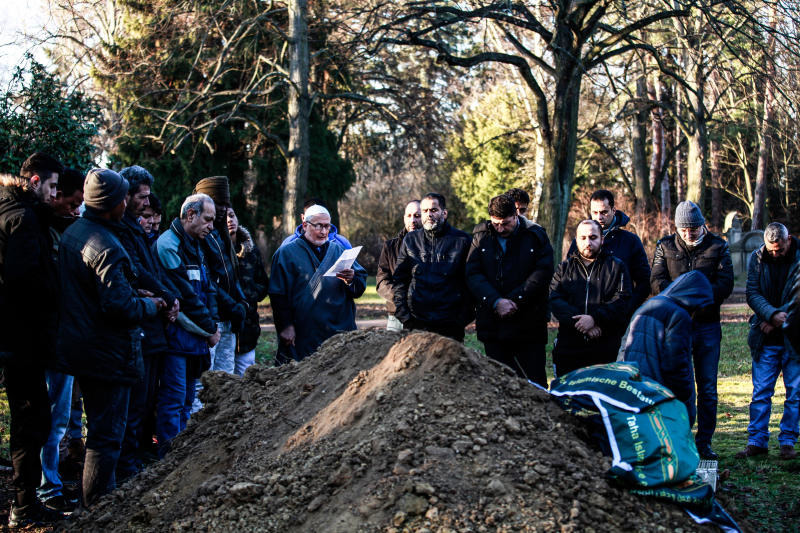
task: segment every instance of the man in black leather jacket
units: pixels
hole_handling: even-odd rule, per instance
[[[720,305],[732,292],[734,274],[727,241],[705,229],[705,220],[698,205],[686,200],[677,206],[675,216],[676,233],[658,240],[652,266],[651,285],[653,294],[658,294],[680,275],[693,270],[701,271],[710,281],[713,291],[714,303],[694,312],[692,323],[692,352],[697,390],[697,432],[695,438],[699,454],[703,459],[717,459],[716,455],[711,448],[711,441],[716,425],[717,399],[717,375],[721,343]]]
[[[553,352],[553,360],[556,377],[586,366],[609,363],[615,361],[628,320],[627,313],[631,296],[631,283],[627,268],[622,261],[602,250],[602,227],[594,219],[580,222],[577,229],[577,251],[560,264],[553,277],[550,288],[550,307],[559,324],[559,329]]]
[[[393,277],[394,291],[395,316],[403,323],[404,329],[417,329],[435,332],[463,342],[464,328],[473,318],[471,300],[465,279],[465,263],[471,240],[468,234],[452,227],[446,222],[447,214],[445,198],[437,193],[429,193],[421,200],[422,223],[424,228],[407,234],[400,249]]]
[[[167,307],[163,299],[154,297],[140,297],[133,287],[137,274],[135,267],[116,235],[120,229],[126,203],[127,181],[115,172],[105,169],[94,169],[88,173],[84,189],[86,213],[63,233],[59,250],[59,269],[61,276],[60,318],[57,349],[58,369],[77,377],[83,395],[88,430],[83,478],[83,502],[88,508],[101,496],[115,487],[114,475],[126,424],[131,387],[142,378],[141,323]]]
[[[467,284],[477,304],[476,326],[478,339],[483,342],[488,356],[513,368],[518,375],[546,387],[545,348],[547,343],[548,291],[553,272],[553,251],[545,230],[540,226],[517,214],[514,198],[504,194],[491,199],[488,210],[490,219],[477,225],[473,231],[473,239],[466,265]]]

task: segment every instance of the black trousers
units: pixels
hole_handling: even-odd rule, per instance
[[[545,343],[536,343],[529,340],[515,340],[501,340],[484,342],[485,351],[487,356],[508,366],[516,372],[518,376],[538,384],[543,387],[547,388]]]
[[[41,467],[41,449],[46,442],[49,434],[51,423],[50,404],[43,366],[35,363],[14,361],[5,367],[6,389],[11,416],[9,449],[13,468],[12,486],[15,494],[14,506],[22,510],[35,502],[37,488],[41,483],[42,474]],[[21,361],[30,360],[32,354],[20,354],[16,357]]]

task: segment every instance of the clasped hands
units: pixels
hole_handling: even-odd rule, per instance
[[[602,334],[602,331],[600,327],[596,325],[595,321],[591,315],[582,314],[572,316],[572,319],[576,320],[575,327],[579,332],[591,339],[599,338]]]

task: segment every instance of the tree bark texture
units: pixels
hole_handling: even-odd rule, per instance
[[[771,126],[775,99],[774,90],[775,65],[774,60],[775,41],[774,32],[770,32],[768,39],[768,52],[766,58],[766,76],[764,82],[764,103],[763,118],[759,133],[759,143],[756,182],[754,196],[753,215],[751,229],[756,230],[764,229],[766,225],[766,191],[768,167],[771,148]],[[775,30],[776,20],[775,8],[773,5],[773,11],[770,22],[771,28]]]
[[[716,231],[721,231],[723,222],[722,203],[722,183],[720,163],[720,155],[722,151],[719,141],[712,139],[710,142],[710,172],[712,189],[711,190],[712,205],[711,212],[711,224]]]
[[[286,236],[293,232],[300,213],[307,185],[310,154],[309,131],[309,121],[311,102],[309,91],[309,54],[307,16],[308,0],[290,0],[288,4],[290,61],[290,81],[288,105],[289,138],[286,182],[284,186],[282,231]]]
[[[636,201],[636,213],[643,216],[651,207],[649,180],[646,160],[647,110],[643,103],[640,103],[634,117],[631,142],[632,146],[632,153],[633,173]],[[636,81],[636,98],[638,102],[645,102],[647,98],[647,91],[644,67]]]

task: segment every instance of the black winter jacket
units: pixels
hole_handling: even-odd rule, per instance
[[[210,336],[217,332],[216,288],[213,283],[208,284],[206,291],[206,304],[198,296],[192,283],[192,277],[199,279],[200,266],[204,265],[207,273],[209,269],[199,242],[186,234],[180,221],[177,217],[171,223],[169,229],[160,235],[157,244],[157,252],[160,263],[164,270],[166,286],[177,295],[180,302],[180,311],[186,315],[192,322],[203,330]]]
[[[783,326],[783,331],[786,338],[796,353],[800,353],[800,271],[798,271],[793,278],[791,278],[786,282],[792,284],[790,299],[787,318]]]
[[[476,323],[478,339],[482,341],[521,339],[539,343],[547,341],[546,323],[548,319],[548,294],[553,271],[553,251],[545,230],[537,224],[520,216],[518,228],[507,239],[505,253],[500,245],[497,233],[488,221],[478,224],[473,231],[473,238],[466,265],[467,284],[476,302]],[[517,312],[502,320],[495,312],[495,303],[500,297],[514,301],[518,308]]]
[[[393,298],[396,309],[395,316],[405,324],[411,319],[424,325],[434,325],[438,327],[463,327],[473,319],[471,301],[465,280],[465,265],[471,239],[468,234],[445,224],[435,232],[422,229],[411,232],[403,239],[393,277],[394,291]]]
[[[210,274],[213,281],[216,285],[216,294],[218,317],[223,321],[241,321],[242,317],[233,316],[234,308],[239,302],[244,302],[245,298],[239,283],[238,262],[229,237],[223,238],[218,231],[215,229],[201,241],[201,246],[208,265],[211,270]]]
[[[48,206],[38,203],[33,193],[16,186],[0,186],[0,349],[19,354],[26,359],[34,358],[43,363],[51,363],[55,354],[59,290],[59,284],[56,264],[53,258],[53,243],[48,227],[48,221],[52,215]]]
[[[248,305],[248,309],[243,329],[237,335],[236,354],[243,354],[255,349],[261,332],[258,311],[258,303],[268,295],[269,279],[266,273],[260,251],[255,245],[249,232],[244,227],[239,227],[237,231],[237,256],[239,267],[239,280]]]
[[[163,298],[170,308],[176,297],[164,284],[164,273],[153,251],[148,246],[146,234],[137,220],[126,212],[121,222],[122,226],[117,234],[120,241],[133,263],[137,274],[134,286],[135,289],[143,289],[151,292],[157,297]],[[167,343],[164,331],[164,322],[161,316],[143,321],[141,326],[144,332],[144,337],[142,341],[142,351],[144,356],[156,355],[167,352]]]
[[[635,234],[622,228],[628,224],[631,218],[618,209],[615,215],[615,220],[611,230],[605,235],[602,248],[609,254],[621,260],[627,267],[631,278],[633,291],[630,310],[631,314],[647,299],[650,293],[650,278],[651,274],[650,263],[640,238]],[[577,250],[576,242],[574,238],[568,251],[569,256]]]
[[[651,289],[653,294],[658,294],[680,275],[693,270],[698,270],[707,276],[712,286],[714,295],[714,303],[696,312],[693,319],[700,323],[720,322],[720,305],[732,293],[734,276],[732,262],[727,241],[715,234],[707,232],[702,242],[693,249],[689,248],[677,234],[670,235],[659,240],[656,246],[651,275]]]
[[[376,278],[376,292],[387,301],[387,310],[389,314],[395,314],[395,306],[393,300],[394,287],[392,281],[392,277],[397,263],[397,259],[404,237],[409,232],[404,228],[396,237],[388,240],[384,243],[379,257]]]
[[[621,260],[607,254],[602,248],[597,259],[587,267],[582,262],[580,254],[576,252],[563,261],[556,270],[550,286],[550,308],[559,323],[558,338],[554,351],[554,357],[581,360],[588,354],[596,354],[603,359],[614,360],[618,351],[620,339],[628,323],[628,311],[631,295],[631,283],[627,268]],[[589,314],[602,331],[602,335],[595,339],[590,339],[575,329],[576,320],[571,317],[582,314]]]
[[[747,303],[754,312],[750,320],[750,328],[748,336],[748,342],[753,358],[757,360],[766,336],[760,328],[760,322],[768,322],[776,312],[788,310],[792,300],[792,289],[793,281],[800,271],[800,241],[792,236],[794,253],[786,280],[782,288],[780,305],[776,306],[771,304],[768,297],[773,284],[771,262],[765,259],[765,245],[752,252],[749,263],[746,290]],[[798,354],[790,343],[786,342],[785,347],[792,356],[797,358]]]
[[[60,322],[58,331],[57,370],[76,376],[86,376],[118,384],[133,384],[141,379],[143,370],[141,351],[142,321],[156,316],[157,308],[149,299],[137,297],[133,286],[136,282],[136,268],[115,234],[121,229],[121,223],[109,222],[87,210],[82,217],[70,226],[62,236],[59,251],[59,267],[61,274]]]
[[[623,341],[619,359],[628,362],[635,362],[643,376],[647,376],[671,390],[680,401],[687,402],[691,397],[694,387],[691,352],[691,315],[695,310],[713,303],[712,288],[706,277],[697,271],[691,271],[679,277],[657,296],[647,301],[635,312]]]

